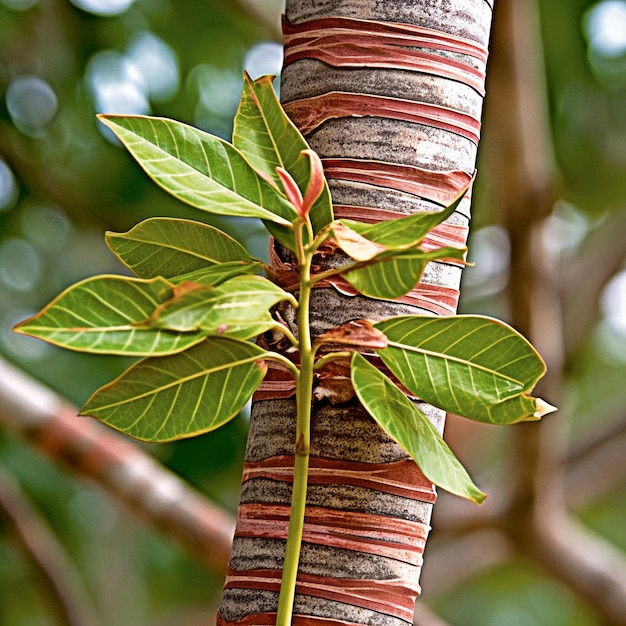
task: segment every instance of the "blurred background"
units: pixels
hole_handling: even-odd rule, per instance
[[[415,623],[429,624],[425,607],[453,626],[590,626],[624,623],[605,606],[609,601],[566,565],[566,552],[549,554],[560,538],[574,550],[598,551],[598,566],[607,576],[624,571],[626,542],[626,0],[498,1],[470,246],[472,266],[465,271],[461,310],[504,318],[531,337],[548,362],[550,373],[540,394],[561,409],[542,426],[481,427],[449,418],[447,438],[490,498],[481,510],[442,494],[436,508],[423,576],[424,614]],[[77,406],[129,365],[124,359],[76,355],[12,333],[12,326],[41,308],[68,285],[94,274],[122,271],[102,239],[106,230],[124,231],[148,216],[197,217],[156,188],[96,121],[96,112],[145,113],[176,118],[229,139],[245,67],[254,77],[280,72],[279,0],[0,0],[0,354],[10,364]],[[0,401],[0,491],[10,483],[69,560],[101,626],[186,625],[211,623],[222,580],[167,537],[128,513],[115,498],[42,455],[9,425],[8,410]],[[214,433],[184,442],[143,449],[221,507],[235,510],[247,425],[243,415]],[[54,625],[43,581],[9,522],[11,509],[0,508],[0,625],[35,626]],[[266,258],[265,233],[252,221],[214,220],[214,224],[239,238],[257,257]],[[555,544],[542,544],[541,536],[556,534]]]

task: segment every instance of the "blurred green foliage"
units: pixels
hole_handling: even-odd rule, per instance
[[[151,0],[121,2],[9,0],[0,3],[0,352],[76,404],[82,404],[96,387],[112,379],[130,364],[126,358],[95,358],[64,351],[14,335],[11,326],[77,280],[98,273],[119,273],[124,271],[104,244],[104,230],[125,231],[141,219],[151,216],[197,216],[156,188],[96,120],[95,112],[135,112],[174,117],[228,138],[241,89],[243,66],[259,74],[279,72],[281,59],[274,29],[250,15],[245,5],[229,1]],[[222,583],[174,546],[122,512],[107,497],[52,466],[17,440],[0,433],[0,463],[11,470],[43,513],[84,578],[105,625],[181,624],[201,615],[208,624]],[[246,434],[246,419],[240,418],[211,435],[149,450],[216,502],[235,510]],[[37,579],[5,533],[0,520],[0,624],[37,626],[51,623]],[[215,224],[241,239],[259,257],[267,256],[263,232],[257,225],[232,220]],[[276,24],[278,8],[265,2]],[[96,13],[111,10],[110,16]]]
[[[148,216],[192,216],[191,212],[156,188],[95,120],[95,112],[139,112],[176,118],[229,138],[244,66],[257,75],[279,71],[280,62],[275,29],[280,2],[212,0],[0,0],[0,353],[74,402],[83,403],[92,391],[122,371],[129,362],[118,358],[92,358],[63,351],[12,333],[11,326],[39,309],[67,285],[92,274],[123,271],[103,244],[104,230],[124,231]],[[553,144],[562,179],[552,221],[560,236],[560,253],[565,262],[598,246],[593,234],[607,221],[623,231],[626,202],[626,0],[540,0]],[[57,534],[81,572],[105,626],[163,626],[211,622],[211,608],[221,585],[185,554],[120,511],[109,499],[54,467],[11,436],[0,432],[0,463],[13,472]],[[456,626],[595,626],[598,622],[569,592],[523,562],[514,561],[480,575],[438,598],[437,609]],[[617,277],[600,295],[597,321],[581,340],[568,365],[566,400],[574,443],[581,443],[592,433],[624,418],[626,363],[626,280],[616,267]],[[214,433],[193,440],[149,448],[152,453],[217,502],[235,509],[247,421],[242,417]],[[466,271],[463,310],[506,317],[501,298],[507,279],[507,241],[486,198],[477,206],[471,249],[478,265]],[[5,532],[0,519],[0,624],[34,626],[51,624],[35,577]],[[580,508],[580,520],[626,550],[624,476],[620,476],[614,489]],[[465,453],[488,483],[494,466],[507,461],[500,433],[480,429],[481,446]],[[253,224],[232,220],[215,224],[240,239],[257,256],[266,256],[264,233]],[[248,11],[249,4],[271,16],[267,23]]]

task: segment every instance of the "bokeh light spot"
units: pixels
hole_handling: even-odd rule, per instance
[[[626,269],[618,274],[608,283],[603,292],[601,303],[604,315],[609,326],[613,329],[626,337]]]
[[[0,347],[8,354],[20,360],[33,361],[37,361],[42,359],[47,356],[52,348],[50,345],[38,339],[18,334],[13,331],[13,327],[18,323],[34,315],[37,312],[30,309],[15,307],[7,310],[0,318]]]
[[[7,108],[14,124],[25,134],[38,135],[50,122],[57,112],[58,104],[57,96],[49,84],[40,78],[29,75],[23,75],[12,80],[8,87],[6,97]]]
[[[48,252],[55,252],[63,249],[67,242],[72,229],[71,223],[63,211],[55,206],[30,204],[23,210],[21,215],[22,229],[26,238],[37,246],[40,250]]]
[[[144,114],[149,112],[149,105],[146,93],[147,87],[137,67],[120,53],[112,50],[105,50],[95,54],[89,61],[86,73],[87,83],[94,99],[96,111],[106,113],[133,114]]]
[[[75,6],[85,11],[96,15],[105,16],[113,16],[121,14],[128,10],[135,0],[70,0]]]
[[[583,241],[588,232],[590,225],[589,220],[582,211],[573,205],[562,200],[557,202],[552,213],[546,221],[542,235],[544,244],[547,249],[555,253],[558,253],[574,249]]]
[[[500,225],[482,227],[472,234],[469,248],[470,252],[469,261],[475,264],[464,270],[463,279],[464,287],[471,291],[475,298],[500,292],[507,285],[509,267],[510,245],[507,233]]]
[[[232,70],[219,68],[206,64],[200,64],[193,68],[188,77],[188,85],[192,91],[197,93],[199,100],[196,106],[195,115],[195,125],[222,137],[229,138],[231,133],[232,125],[232,120],[239,102],[242,85],[242,75]]]
[[[251,48],[246,55],[244,62],[244,68],[253,79],[266,75],[279,75],[282,67],[283,57],[283,46],[274,42],[262,42]]]
[[[587,14],[585,26],[590,45],[595,52],[607,57],[616,57],[626,52],[626,2],[622,0],[606,0],[593,6]]]
[[[127,58],[137,69],[147,89],[150,98],[156,100],[166,100],[175,95],[179,86],[179,75],[178,60],[176,54],[169,45],[150,32],[143,32],[136,35],[130,44],[128,49]]]
[[[12,171],[4,160],[0,159],[0,212],[7,211],[13,208],[17,200],[19,192],[18,186]]]
[[[12,238],[4,241],[0,247],[0,282],[7,287],[16,291],[22,292],[31,290],[39,280],[41,276],[42,265],[39,253],[31,243],[21,238]]]

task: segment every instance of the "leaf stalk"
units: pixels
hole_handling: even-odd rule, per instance
[[[297,406],[294,472],[292,490],[291,511],[279,599],[276,626],[289,626],[292,618],[305,515],[310,452],[312,391],[314,372],[314,354],[310,334],[310,298],[312,285],[311,276],[312,253],[310,247],[305,246],[303,240],[303,231],[306,227],[308,237],[312,234],[309,219],[296,226],[296,240],[300,274],[299,305],[297,311],[297,322],[301,363],[299,376],[296,380],[296,402]]]

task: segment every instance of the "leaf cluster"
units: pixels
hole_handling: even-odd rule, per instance
[[[374,324],[362,321],[362,333],[331,332],[310,343],[301,341],[311,332],[304,321],[295,335],[272,311],[282,302],[296,310],[309,304],[306,295],[317,283],[334,275],[342,277],[364,296],[381,299],[399,298],[415,287],[429,262],[442,259],[463,263],[466,250],[448,247],[425,251],[421,246],[428,232],[452,214],[463,196],[438,212],[417,214],[377,224],[334,219],[330,195],[320,160],[282,110],[268,76],[253,82],[246,76],[231,143],[176,121],[142,116],[100,116],[149,176],[172,196],[205,212],[261,219],[272,237],[296,255],[300,279],[298,298],[270,280],[268,269],[228,235],[200,221],[150,217],[125,233],[106,233],[107,245],[134,276],[97,276],[71,286],[36,315],[18,325],[17,331],[72,350],[142,357],[119,378],[95,392],[81,411],[143,441],[166,441],[195,435],[217,428],[239,412],[264,379],[268,361],[277,361],[293,373],[298,393],[302,392],[299,368],[283,353],[264,348],[250,341],[269,330],[280,335],[316,372],[334,362],[349,359],[351,384],[361,403],[379,424],[411,455],[432,483],[480,503],[484,497],[434,427],[407,394],[446,410],[484,423],[507,424],[541,417],[546,405],[529,394],[546,367],[532,346],[511,328],[496,320],[471,315],[445,318],[414,316],[393,318]],[[310,273],[314,253],[330,242],[345,253],[350,262],[316,275]]]

